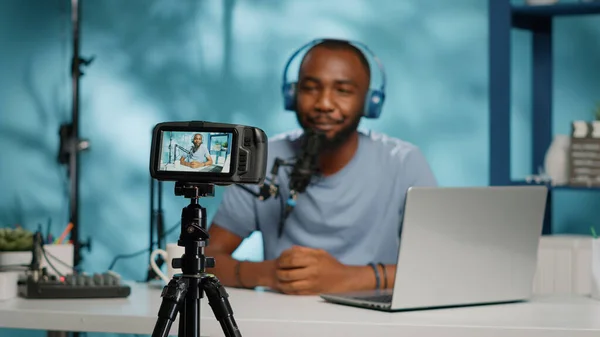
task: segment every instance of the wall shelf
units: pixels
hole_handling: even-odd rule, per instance
[[[553,36],[553,18],[558,17],[600,14],[600,3],[570,3],[534,6],[522,5],[512,5],[509,0],[488,0],[489,32],[489,77],[490,141],[490,185],[522,185],[528,182],[513,181],[511,177],[510,143],[511,71],[511,29],[525,29],[532,33],[532,80],[531,84],[532,102],[532,127],[531,131],[532,143],[531,168],[544,167],[544,156],[552,141],[553,56],[552,50]],[[543,230],[543,234],[552,234],[552,193],[558,190],[600,190],[600,188],[562,186],[550,187]]]
[[[563,190],[586,191],[600,191],[600,186],[584,187],[586,186],[576,186],[560,185],[552,186],[549,184],[544,183],[528,182],[524,180],[514,180],[510,182],[510,185],[514,185],[521,186],[525,185],[534,186],[545,186],[551,190]]]
[[[511,10],[514,16],[520,16],[532,18],[541,17],[572,16],[577,15],[600,14],[600,2],[594,2],[586,3],[580,2],[576,3],[565,3],[563,4],[559,3],[552,5],[541,5],[537,6],[521,5],[511,5]]]

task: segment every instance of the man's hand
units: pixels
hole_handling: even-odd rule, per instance
[[[190,167],[195,168],[197,168],[205,166],[204,164],[197,161],[193,161],[190,165]]]
[[[182,156],[180,159],[180,164],[186,166],[187,166],[187,162],[186,162],[184,157]]]
[[[275,289],[287,294],[304,295],[312,295],[325,292],[347,291],[351,275],[349,267],[342,264],[327,252],[321,249],[316,249],[298,246],[295,246],[283,252],[275,262]]]

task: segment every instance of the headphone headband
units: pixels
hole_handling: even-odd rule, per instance
[[[368,118],[377,118],[380,116],[382,107],[385,97],[386,77],[385,70],[382,63],[376,55],[364,44],[356,41],[337,39],[322,38],[313,40],[296,50],[289,58],[285,65],[282,82],[282,93],[284,97],[284,106],[286,110],[295,111],[296,105],[296,92],[297,82],[288,82],[288,74],[291,63],[296,59],[299,54],[305,50],[309,50],[314,46],[322,42],[331,41],[336,41],[346,43],[357,48],[363,55],[369,64],[371,74],[373,73],[370,58],[374,61],[378,69],[381,76],[381,84],[379,88],[373,89],[370,84],[365,103],[363,115]]]

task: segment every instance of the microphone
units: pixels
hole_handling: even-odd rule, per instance
[[[300,150],[290,175],[289,183],[290,195],[286,204],[284,219],[288,217],[296,204],[297,195],[304,192],[308,186],[314,174],[318,172],[319,156],[322,146],[326,138],[325,133],[311,129],[306,129],[305,131]],[[279,234],[281,236],[282,226],[279,227]]]
[[[303,193],[309,184],[313,174],[318,171],[318,162],[321,146],[325,138],[325,134],[321,132],[309,129],[305,132],[300,150],[290,176],[289,184],[290,192],[299,193]]]
[[[285,221],[294,208],[296,204],[297,195],[304,192],[310,183],[312,177],[318,170],[318,162],[321,149],[326,139],[325,133],[307,128],[304,132],[299,153],[293,162],[276,157],[271,172],[271,177],[266,177],[265,181],[256,191],[241,184],[237,184],[234,186],[241,188],[258,199],[264,201],[272,197],[279,197],[280,201],[281,211],[278,234],[281,237]],[[293,167],[289,177],[289,185],[290,195],[285,205],[277,182],[279,169],[284,166],[291,166]]]

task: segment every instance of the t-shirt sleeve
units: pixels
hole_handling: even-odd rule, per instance
[[[230,185],[225,188],[222,200],[211,222],[243,238],[248,237],[256,228],[256,198],[239,186],[234,185]],[[255,186],[247,186],[253,190]]]
[[[438,185],[437,180],[434,175],[431,168],[422,152],[417,148],[415,147],[408,152],[405,158],[404,165],[404,173],[406,174],[408,187],[414,186],[435,187]]]
[[[404,178],[406,182],[403,186],[404,191],[413,186],[434,187],[438,185],[437,181],[423,153],[416,147],[410,150],[406,155],[404,159],[403,168]],[[404,214],[404,203],[400,207],[400,221],[398,229],[399,236],[401,236]]]
[[[208,150],[207,146],[203,145],[203,149],[202,158],[203,160],[207,160],[211,157],[210,154],[209,150]]]

